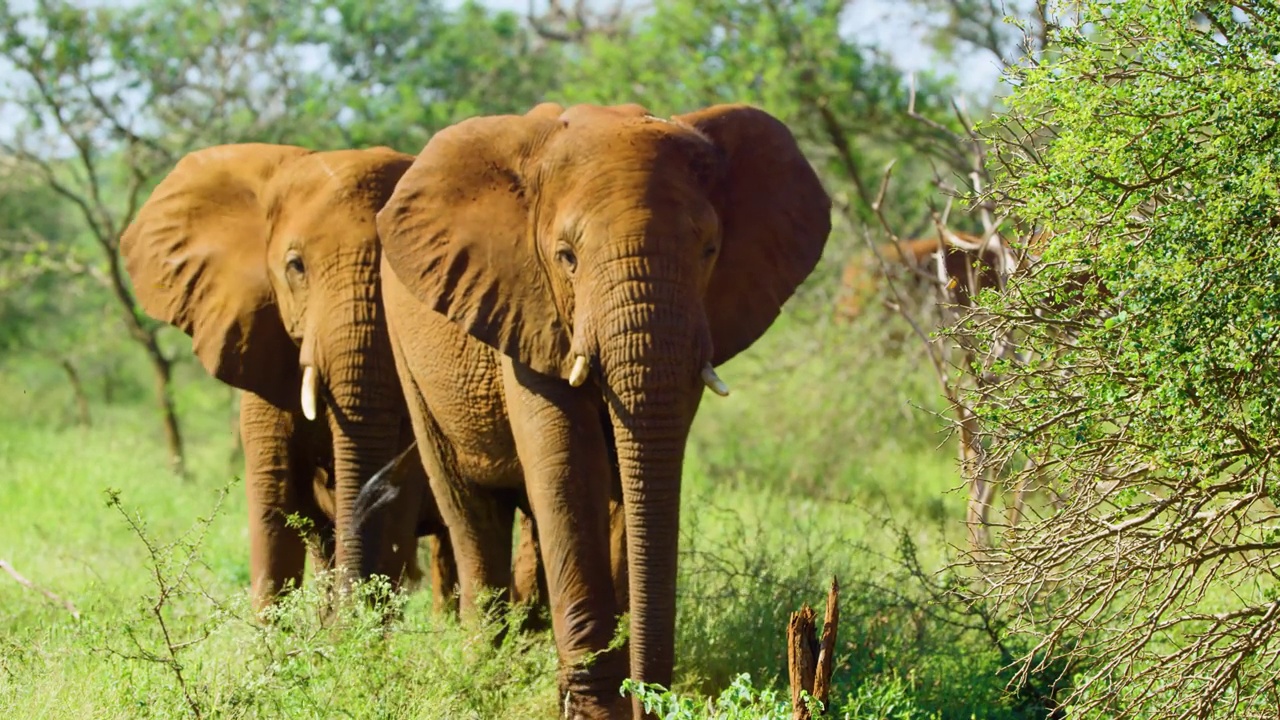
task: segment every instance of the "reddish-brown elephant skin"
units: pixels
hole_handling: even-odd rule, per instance
[[[302,579],[308,543],[318,568],[337,568],[339,584],[381,572],[397,582],[422,576],[416,561],[417,535],[444,532],[418,461],[404,471],[420,478],[404,484],[408,490],[354,527],[351,521],[353,504],[362,484],[412,442],[412,433],[392,358],[380,292],[380,252],[375,215],[414,158],[386,148],[316,152],[293,146],[236,143],[188,153],[160,183],[121,238],[121,252],[144,312],[189,334],[198,359],[213,377],[243,390],[240,425],[245,454],[245,486],[248,500],[251,590],[255,608],[262,609]],[[446,535],[433,544],[433,577],[449,578],[455,573]],[[314,529],[310,544],[286,520],[291,513],[310,520]],[[314,368],[309,402],[306,367]]]
[[[506,588],[510,581],[512,499],[526,492],[536,527],[560,659],[560,698],[568,697],[567,718],[639,717],[643,708],[618,694],[623,678],[670,685],[674,661],[677,538],[682,465],[688,434],[705,385],[725,390],[713,369],[756,342],[819,261],[830,231],[830,200],[787,127],[761,110],[741,105],[722,105],[664,120],[635,105],[610,107],[541,105],[522,116],[473,117],[433,136],[377,217],[384,250],[383,292],[392,345],[424,465],[455,550],[464,618],[482,588]],[[606,651],[620,610],[630,605],[629,651]]]

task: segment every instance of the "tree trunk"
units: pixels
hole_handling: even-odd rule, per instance
[[[116,242],[119,234],[114,228],[109,232],[97,232],[98,240],[105,252],[108,266],[107,281],[122,310],[123,319],[130,334],[144,349],[152,367],[157,404],[161,414],[171,469],[179,478],[187,479],[184,445],[179,421],[174,405],[172,389],[172,362],[159,347],[157,340],[158,327],[145,327],[140,319],[142,314],[133,295],[127,288]]]
[[[117,365],[113,360],[108,360],[102,376],[101,390],[104,404],[109,406],[114,405],[116,398],[116,392],[118,381],[118,370]]]
[[[91,427],[91,422],[89,402],[79,375],[76,369],[69,358],[62,358],[60,364],[68,378],[74,397],[76,405],[76,424],[82,427]]]
[[[811,714],[804,699],[804,693],[812,693],[816,672],[816,649],[815,630],[816,614],[806,603],[799,612],[792,613],[788,624],[787,635],[787,648],[789,679],[793,711],[792,720],[811,720]]]
[[[156,341],[154,333],[150,333],[144,344],[153,372],[157,405],[160,412],[165,435],[171,471],[181,479],[188,479],[182,434],[173,398],[172,385],[172,362],[161,351]]]

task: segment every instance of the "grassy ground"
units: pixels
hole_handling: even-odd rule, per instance
[[[228,394],[188,369],[180,402],[186,420],[193,480],[182,484],[168,476],[154,416],[140,400],[95,406],[93,428],[67,426],[69,400],[55,371],[10,363],[0,375],[0,555],[26,577],[76,604],[81,618],[0,574],[0,718],[268,717],[309,718],[554,718],[554,651],[548,636],[511,634],[495,649],[487,638],[502,623],[467,629],[431,613],[428,592],[406,597],[403,618],[386,634],[374,617],[350,616],[325,624],[314,593],[297,594],[270,629],[250,621],[243,491],[232,456]],[[912,357],[884,352],[874,322],[862,328],[800,328],[785,318],[769,337],[721,371],[734,395],[705,399],[690,445],[683,500],[676,694],[689,699],[725,694],[751,706],[734,717],[766,717],[781,701],[755,691],[785,688],[784,636],[787,615],[806,601],[819,606],[832,574],[844,585],[834,705],[850,718],[1025,718],[1042,716],[1032,701],[1003,696],[999,644],[961,619],[968,610],[929,601],[942,581],[932,575],[961,536],[962,496],[955,491],[954,455],[928,414],[911,406],[930,402],[930,378]],[[701,716],[671,699],[670,718]]]

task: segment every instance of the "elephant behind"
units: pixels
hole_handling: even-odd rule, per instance
[[[537,527],[560,659],[560,693],[570,717],[611,717],[643,711],[637,702],[626,708],[617,691],[629,668],[622,652],[607,650],[621,609],[630,606],[630,678],[669,686],[674,660],[675,590],[682,465],[687,439],[705,385],[722,395],[729,391],[713,369],[756,342],[820,259],[830,230],[830,200],[785,125],[761,110],[726,104],[664,120],[635,105],[608,107],[543,104],[524,115],[472,118],[434,135],[406,173],[376,220],[384,245],[382,282],[392,347],[427,475],[455,549],[464,613],[482,588],[504,587],[509,578],[511,506],[525,493]],[[626,603],[616,596],[618,557],[625,563]],[[620,548],[616,522],[619,509],[626,526]]]
[[[196,356],[212,376],[243,391],[240,416],[248,504],[252,596],[258,609],[303,577],[306,549],[297,529],[287,527],[287,517],[296,513],[312,522],[316,568],[336,567],[342,580],[382,573],[398,583],[404,574],[419,575],[416,565],[417,534],[438,534],[442,549],[433,558],[435,576],[452,578],[452,553],[424,479],[405,485],[410,489],[353,528],[353,506],[361,485],[413,441],[390,350],[379,285],[380,247],[374,218],[413,158],[386,148],[316,152],[297,146],[237,143],[190,152],[160,183],[121,238],[121,252],[141,306],[152,317],[175,326],[191,337]]]

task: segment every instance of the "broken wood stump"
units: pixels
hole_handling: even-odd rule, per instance
[[[838,580],[833,576],[829,589],[820,643],[815,632],[816,612],[806,604],[798,612],[792,613],[787,629],[787,649],[789,676],[794,720],[812,720],[812,715],[804,700],[804,692],[815,698],[826,706],[829,699],[839,613],[838,608]]]

